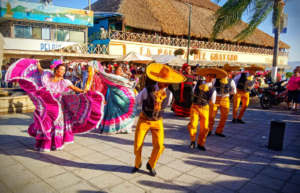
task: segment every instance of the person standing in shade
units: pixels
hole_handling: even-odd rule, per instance
[[[199,69],[200,69],[200,65],[198,64],[196,64],[196,68],[192,71],[192,74],[195,75],[196,80],[201,80],[201,76],[197,75],[196,74]]]
[[[143,142],[148,131],[151,130],[152,136],[152,140],[153,148],[151,156],[146,166],[152,176],[156,176],[155,166],[158,160],[164,149],[163,140],[164,142],[164,134],[163,123],[162,119],[164,112],[165,108],[171,103],[172,99],[172,93],[168,89],[169,84],[176,83],[184,82],[186,80],[185,76],[169,67],[165,66],[161,64],[150,64],[147,68],[146,72],[147,76],[153,80],[158,82],[157,84],[145,88],[140,92],[136,98],[138,104],[142,105],[142,110],[136,127],[134,145],[134,152],[136,156],[135,162],[135,166],[132,171],[132,173],[136,173],[142,165],[142,152]]]
[[[229,64],[225,64],[223,68],[227,73],[228,77],[221,79],[216,79],[213,83],[217,93],[216,100],[215,104],[211,104],[210,106],[209,115],[209,131],[208,136],[211,135],[213,128],[215,120],[214,120],[216,115],[218,111],[219,108],[221,112],[221,117],[219,123],[214,135],[222,137],[227,137],[223,134],[223,130],[229,113],[230,107],[230,100],[229,98],[230,94],[236,94],[236,86],[234,81],[230,78],[229,79],[230,73],[230,72],[236,70],[240,69],[240,67],[238,66],[230,66]]]
[[[206,77],[206,81],[199,80],[195,86],[193,90],[194,90],[194,97],[192,107],[191,105],[190,121],[187,127],[190,134],[191,140],[190,149],[195,147],[196,136],[198,123],[200,117],[200,129],[197,143],[198,145],[198,149],[203,150],[201,151],[206,151],[206,148],[204,147],[207,135],[209,130],[208,125],[209,127],[209,103],[214,105],[216,98],[216,90],[213,86],[212,82],[213,82],[215,78],[221,79],[227,77],[227,73],[223,70],[214,68],[205,68],[198,70],[197,75]]]
[[[232,122],[234,123],[238,123],[245,124],[245,122],[241,120],[249,104],[249,102],[250,94],[249,96],[250,91],[254,86],[256,82],[255,77],[257,71],[264,70],[264,67],[253,65],[250,67],[244,67],[244,69],[249,71],[249,73],[243,72],[236,76],[235,75],[234,81],[237,87],[237,92],[234,96],[233,109],[233,118]],[[237,117],[238,111],[238,110],[241,100],[242,102],[242,107],[238,116]]]
[[[2,73],[1,84],[1,88],[5,88],[6,86],[5,77],[6,71],[5,66],[2,66],[1,73]]]
[[[13,82],[8,82],[7,84],[8,88],[12,88],[13,86]],[[6,71],[10,66],[12,64],[8,63],[6,65]]]

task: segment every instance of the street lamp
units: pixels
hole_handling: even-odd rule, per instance
[[[186,3],[184,3],[190,7],[189,18],[189,26],[188,41],[187,56],[187,63],[189,66],[189,58],[190,44],[190,34],[191,20],[191,8],[192,8],[190,4]]]

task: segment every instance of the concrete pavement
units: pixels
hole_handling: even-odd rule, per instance
[[[48,153],[42,153],[32,150],[36,140],[27,134],[27,129],[33,119],[33,113],[6,115],[0,116],[0,192],[31,192],[77,192],[81,193],[92,192],[199,192],[228,193],[235,192],[248,193],[261,192],[265,193],[278,192],[284,192],[293,193],[300,192],[300,112],[285,111],[280,107],[265,110],[251,106],[246,112],[244,116],[245,125],[231,123],[232,114],[229,115],[224,131],[226,138],[217,137],[213,134],[207,138],[206,147],[206,152],[196,149],[189,149],[190,139],[186,126],[190,119],[178,117],[168,110],[165,115],[164,121],[165,133],[165,150],[159,160],[156,169],[158,177],[150,177],[146,168],[147,159],[151,155],[152,145],[152,138],[150,131],[146,137],[143,150],[143,165],[139,173],[131,174],[135,156],[133,152],[134,134],[101,135],[94,131],[88,134],[76,135],[74,144],[68,145],[61,151],[52,151]],[[272,151],[260,145],[268,143],[270,124],[271,119],[278,119],[286,121],[286,126],[284,146],[284,150],[279,152]],[[216,118],[215,129],[220,117],[218,113]]]

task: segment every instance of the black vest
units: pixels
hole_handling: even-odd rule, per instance
[[[237,85],[237,89],[238,89],[245,92],[250,92],[251,87],[255,84],[255,79],[254,77],[252,81],[249,81],[247,78],[247,77],[246,73],[241,73],[241,76],[239,80]]]
[[[217,94],[220,94],[225,95],[230,94],[231,88],[232,79],[228,79],[228,83],[226,84],[220,82],[221,79],[216,79],[215,85],[214,86],[216,89]]]
[[[154,110],[155,97],[154,94],[156,91],[154,86],[148,86],[147,88],[146,86],[147,94],[147,99],[142,101],[144,102],[143,103],[142,108],[144,116],[150,121],[154,121],[158,120],[163,117],[164,111],[164,110],[168,104],[170,93],[169,89],[166,89],[165,91],[167,96],[162,102],[160,111]]]
[[[194,97],[193,104],[202,106],[203,107],[204,107],[209,104],[210,101],[213,94],[216,89],[213,86],[209,87],[209,90],[205,92],[199,89],[199,86],[202,85],[202,80],[198,80],[196,86],[195,90],[194,91]]]

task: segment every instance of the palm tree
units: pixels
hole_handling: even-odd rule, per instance
[[[265,21],[269,14],[272,14],[272,22],[275,29],[274,52],[273,59],[272,80],[274,78],[273,75],[276,77],[277,72],[278,54],[278,50],[279,34],[282,30],[283,25],[283,9],[286,2],[291,0],[227,0],[227,2],[219,9],[215,12],[214,18],[216,21],[213,27],[212,33],[211,40],[213,40],[220,34],[225,30],[239,24],[242,20],[242,15],[246,12],[249,16],[249,23],[247,27],[242,31],[236,35],[235,40],[238,41],[243,40],[254,32],[258,25]],[[216,0],[218,4],[221,0]]]

